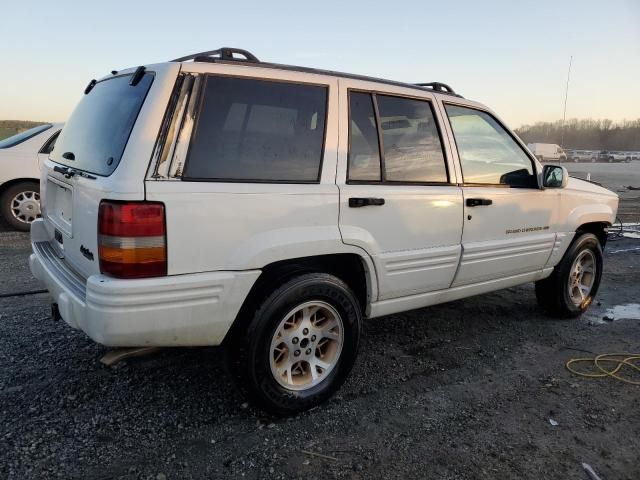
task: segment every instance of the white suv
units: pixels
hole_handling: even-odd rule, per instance
[[[0,141],[0,214],[9,225],[18,230],[29,231],[31,222],[40,217],[39,188],[40,165],[48,157],[54,146],[63,124],[43,124]]]
[[[587,309],[598,289],[607,227],[614,221],[619,200],[615,194],[591,183],[568,177],[563,166],[540,166],[521,141],[484,105],[465,99],[441,83],[415,85],[352,75],[260,62],[247,51],[223,49],[127,70],[90,83],[42,171],[43,218],[33,223],[31,269],[53,295],[54,313],[101,344],[112,346],[166,346],[227,345],[233,369],[258,405],[281,415],[309,408],[329,397],[344,381],[356,358],[362,320],[445,302],[533,281],[541,305],[553,315],[573,318]]]

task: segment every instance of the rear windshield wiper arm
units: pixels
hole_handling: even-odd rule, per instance
[[[86,178],[90,179],[94,179],[98,178],[94,176],[85,172],[68,167],[63,167],[56,165],[53,170],[64,175],[67,179],[72,177],[76,175]]]

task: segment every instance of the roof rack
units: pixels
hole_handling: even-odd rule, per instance
[[[253,63],[261,63],[256,56],[246,50],[230,47],[223,47],[218,49],[210,51],[201,52],[189,55],[172,60],[172,62],[181,62],[191,60],[202,62],[212,62],[217,60],[232,61],[239,61]],[[245,58],[239,58],[233,55],[241,55]]]
[[[427,83],[416,83],[415,85],[422,87],[425,87],[433,89],[434,91],[453,94],[457,94],[456,93],[449,85],[439,82],[431,82]]]
[[[385,84],[424,90],[426,87],[433,91],[462,98],[462,96],[458,94],[448,85],[440,82],[420,83],[408,83],[389,80],[366,76],[312,68],[266,62],[261,62],[257,57],[247,50],[229,47],[225,47],[215,50],[197,53],[172,60],[172,62],[180,62],[192,60],[195,62],[233,62],[249,64],[259,64],[258,66],[264,68],[269,68],[308,73],[341,77],[367,81],[379,82]]]

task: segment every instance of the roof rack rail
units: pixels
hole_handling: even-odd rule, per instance
[[[190,60],[210,62],[218,60],[233,61],[256,63],[260,63],[257,57],[248,51],[242,49],[230,47],[223,47],[218,49],[210,51],[201,52],[189,55],[172,60],[172,62],[181,62]],[[233,55],[241,55],[245,58],[239,58]]]
[[[456,93],[449,85],[439,82],[431,82],[427,83],[416,83],[415,85],[423,87],[427,87],[433,89],[434,91],[453,94],[455,95]]]

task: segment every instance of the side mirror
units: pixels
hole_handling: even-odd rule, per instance
[[[556,165],[544,165],[542,173],[543,187],[548,188],[562,188],[566,187],[568,180],[569,175],[567,170],[565,167]]]

